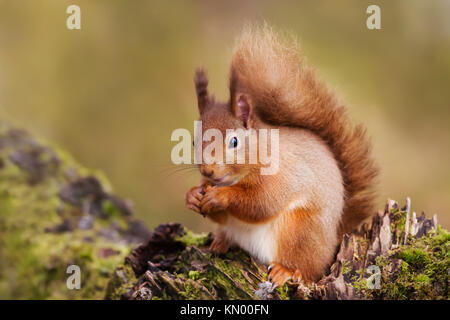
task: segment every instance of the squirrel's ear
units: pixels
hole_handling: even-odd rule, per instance
[[[252,107],[250,98],[247,95],[239,93],[235,95],[235,99],[232,103],[232,107],[234,115],[243,122],[244,127],[247,129],[252,127],[253,126],[251,118],[252,118]]]
[[[230,97],[231,111],[238,119],[242,120],[243,124],[246,129],[253,127],[252,119],[253,115],[253,110],[252,102],[250,96],[244,93],[240,84],[237,74],[233,68],[230,75]]]
[[[198,103],[199,113],[202,114],[204,109],[205,109],[209,102],[208,89],[207,91],[208,82],[208,78],[206,72],[203,68],[198,68],[195,73],[194,79],[197,97]]]

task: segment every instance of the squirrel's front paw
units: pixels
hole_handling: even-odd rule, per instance
[[[223,211],[227,209],[229,201],[227,193],[225,187],[220,187],[210,186],[205,189],[205,194],[200,202],[200,209],[203,214],[207,215]]]
[[[203,187],[199,186],[201,187],[194,187],[189,190],[186,194],[186,195],[185,199],[187,208],[192,210],[198,213],[201,213],[200,208],[201,201],[203,197]]]

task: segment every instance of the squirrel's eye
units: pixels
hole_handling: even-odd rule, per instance
[[[229,146],[231,148],[236,148],[238,144],[238,141],[237,137],[233,137],[230,141]]]
[[[195,141],[192,141],[192,144],[195,148]]]

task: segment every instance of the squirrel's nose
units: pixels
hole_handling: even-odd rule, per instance
[[[201,170],[201,174],[206,177],[210,177],[213,176],[214,172],[213,169],[204,167],[202,167]]]

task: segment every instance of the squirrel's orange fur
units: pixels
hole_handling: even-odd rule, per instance
[[[239,165],[203,164],[199,166],[203,177],[201,186],[192,188],[186,195],[188,208],[205,214],[219,225],[211,249],[224,253],[230,245],[237,244],[263,262],[272,264],[270,275],[273,281],[282,283],[289,277],[300,278],[311,281],[319,279],[331,262],[342,234],[351,231],[373,212],[374,180],[378,172],[370,153],[370,145],[362,125],[352,126],[345,113],[345,108],[316,76],[311,68],[304,61],[296,41],[279,35],[266,25],[261,27],[249,26],[243,32],[236,44],[232,58],[230,74],[230,102],[218,103],[208,94],[206,73],[200,69],[195,76],[200,115],[204,130],[215,128],[225,133],[226,129],[280,129],[280,169],[276,175],[262,176],[259,172],[260,165]]]

